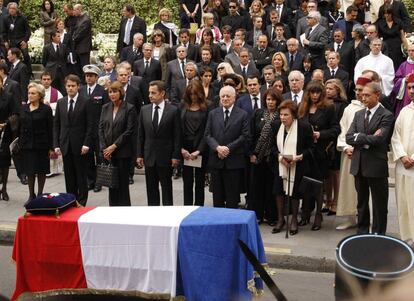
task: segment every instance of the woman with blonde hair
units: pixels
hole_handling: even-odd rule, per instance
[[[205,13],[203,16],[203,24],[196,32],[196,39],[195,43],[200,45],[203,35],[204,29],[209,28],[212,30],[213,37],[213,41],[217,43],[221,40],[222,36],[222,34],[220,30],[217,26],[214,25],[214,15],[211,13]]]
[[[259,0],[254,0],[251,4],[249,9],[249,13],[252,20],[255,17],[263,17],[265,13],[262,2]]]
[[[169,45],[169,47],[172,47],[177,44],[178,33],[178,29],[176,25],[172,22],[171,21],[172,17],[172,13],[171,12],[168,8],[162,8],[159,12],[159,17],[160,21],[159,22],[154,24],[154,30],[160,30],[163,32],[165,39],[165,43]]]
[[[35,83],[28,84],[28,103],[21,108],[20,117],[20,133],[18,142],[22,153],[24,174],[28,175],[29,200],[36,197],[34,186],[36,175],[38,182],[38,187],[37,196],[42,194],[46,179],[46,174],[50,174],[50,164],[49,157],[53,152],[53,117],[51,108],[43,103],[45,95],[45,90],[42,85]]]
[[[282,52],[276,52],[272,57],[272,64],[275,69],[275,74],[276,76],[280,76],[283,80],[285,84],[285,87],[288,83],[288,81],[289,67],[287,59],[284,53]]]

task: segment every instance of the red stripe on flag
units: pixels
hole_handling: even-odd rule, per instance
[[[69,288],[73,289],[78,288],[86,288],[87,286],[83,265],[79,236],[78,226],[77,222],[81,215],[95,208],[96,207],[82,207],[78,208],[71,208],[64,212],[57,218],[53,215],[34,215],[24,218],[19,218],[14,242],[13,257],[16,263],[16,285],[12,300],[15,300],[21,294],[25,292],[37,292],[56,289]]]

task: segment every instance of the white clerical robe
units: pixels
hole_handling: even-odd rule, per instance
[[[346,134],[354,118],[355,113],[360,110],[364,109],[364,105],[358,100],[353,100],[345,109],[342,117],[340,121],[341,132],[337,140],[337,149],[342,152],[341,158],[340,179],[336,216],[355,216],[357,212],[357,193],[355,189],[354,178],[350,173],[350,169],[351,161],[345,153],[345,149],[353,147],[346,143]]]
[[[363,71],[368,70],[372,70],[377,72],[380,76],[382,80],[382,88],[383,92],[387,97],[391,93],[393,86],[393,82],[395,75],[394,67],[393,62],[388,56],[382,54],[374,55],[370,51],[370,54],[366,56],[361,58],[357,63],[355,67],[354,78],[355,83],[360,76],[361,76]]]
[[[395,173],[395,188],[398,211],[398,216],[401,239],[405,240],[414,239],[414,167],[406,170],[400,160],[401,157],[407,156],[414,159],[414,103],[412,102],[402,109],[396,121],[391,143],[393,154],[393,158],[396,162]]]

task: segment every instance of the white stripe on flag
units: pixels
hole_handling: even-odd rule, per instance
[[[79,233],[84,267],[88,288],[100,289],[133,290],[149,293],[166,293],[175,296],[176,290],[177,255],[177,246],[179,227],[182,220],[199,207],[183,206],[167,206],[165,207],[99,207],[81,216],[78,222]]]

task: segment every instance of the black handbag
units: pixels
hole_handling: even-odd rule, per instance
[[[119,174],[118,167],[114,166],[109,162],[110,163],[102,163],[97,165],[96,187],[97,186],[104,186],[110,188],[118,188],[119,186]]]

